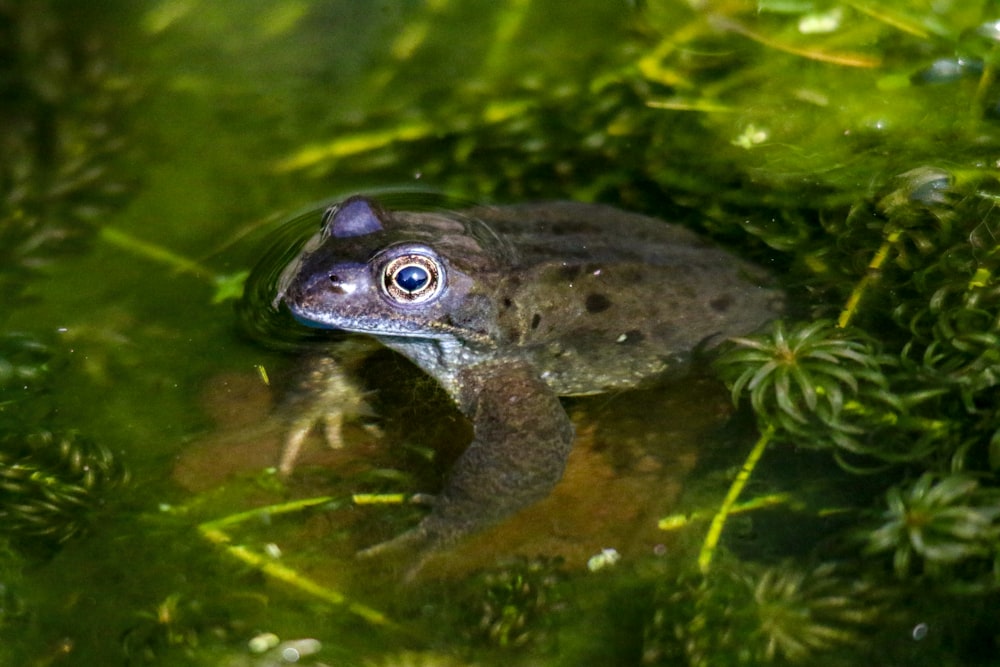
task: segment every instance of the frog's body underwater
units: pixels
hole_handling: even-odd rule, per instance
[[[454,466],[431,511],[416,528],[386,544],[436,548],[496,522],[546,496],[560,479],[573,441],[573,428],[557,396],[591,394],[632,387],[682,369],[694,349],[714,347],[728,336],[749,333],[777,315],[784,300],[763,271],[710,244],[683,228],[606,206],[565,202],[473,208],[455,212],[388,211],[364,197],[353,197],[325,211],[321,230],[283,272],[276,302],[283,301],[298,321],[310,326],[368,334],[408,358],[440,383],[474,425],[474,440]]]

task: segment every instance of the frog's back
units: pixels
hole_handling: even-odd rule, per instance
[[[592,393],[633,386],[684,367],[693,349],[714,347],[730,336],[748,333],[775,317],[784,305],[781,292],[769,286],[770,280],[766,272],[709,243],[684,228],[607,206],[559,202],[477,210],[475,214],[509,245],[512,265],[497,285],[498,324],[511,350],[533,362],[553,389],[563,395]]]

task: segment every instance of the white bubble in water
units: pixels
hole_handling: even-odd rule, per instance
[[[281,657],[284,662],[291,663],[297,662],[303,657],[317,653],[321,650],[322,644],[318,640],[309,638],[300,639],[283,642],[279,647]]]

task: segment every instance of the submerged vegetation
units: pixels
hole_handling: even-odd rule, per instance
[[[115,70],[111,54],[96,32],[83,30],[71,12],[54,12],[47,2],[2,0],[0,6],[0,145],[4,157],[0,166],[0,287],[5,302],[10,304],[39,269],[68,253],[79,253],[108,214],[120,208],[135,190],[133,175],[128,173],[125,156],[129,147],[123,127],[126,110],[136,99],[136,86]]]
[[[894,571],[901,577],[924,574],[950,580],[951,584],[972,584],[984,590],[995,590],[1000,555],[996,544],[1000,536],[1000,490],[994,487],[983,487],[978,480],[966,474],[952,473],[940,478],[931,473],[924,473],[916,481],[890,488],[886,494],[886,509],[881,517],[884,523],[868,533],[866,551],[870,553],[891,552]],[[966,564],[958,574],[950,567],[960,563]],[[978,577],[979,581],[962,582],[970,574]]]
[[[845,468],[855,470],[896,465],[901,479],[886,491],[885,525],[874,527],[867,540],[869,553],[891,552],[897,575],[945,571],[985,592],[997,589],[995,561],[1000,552],[1000,490],[994,481],[997,460],[993,452],[1000,428],[1000,405],[997,394],[1000,305],[995,300],[998,253],[993,234],[993,177],[959,178],[939,169],[918,168],[890,181],[888,194],[880,194],[874,205],[859,203],[849,212],[841,239],[852,245],[861,219],[879,228],[881,240],[847,300],[838,325],[823,321],[796,325],[790,332],[781,321],[761,335],[734,340],[717,364],[737,400],[747,393],[761,427],[773,430],[775,440],[798,447],[830,449]]]
[[[103,218],[121,207],[135,189],[126,168],[125,110],[135,99],[134,87],[114,70],[108,49],[94,33],[81,30],[70,15],[52,11],[45,2],[0,2],[0,145],[3,155],[0,173],[0,325],[5,325],[12,308],[21,302],[30,280],[58,258],[82,252],[95,234]],[[21,542],[58,544],[82,532],[102,493],[127,479],[124,469],[107,448],[93,442],[71,429],[52,431],[54,407],[45,396],[55,381],[59,355],[39,334],[9,331],[0,331],[0,512],[5,538]]]
[[[441,600],[399,600],[385,618],[293,571],[263,537],[259,554],[219,529],[200,547],[199,558],[240,553],[243,567],[281,574],[322,609],[332,642],[351,646],[358,627],[390,634],[410,616],[431,627],[424,644],[409,631],[381,654],[364,641],[349,664],[472,664],[498,654],[506,665],[543,652],[556,664],[615,663],[674,664],[969,664],[997,652],[1000,630],[990,613],[1000,595],[1000,183],[1000,6],[996,2],[832,0],[653,0],[573,6],[541,1],[463,3],[441,0],[375,13],[363,22],[338,3],[291,2],[279,10],[262,5],[152,0],[131,27],[151,44],[149,61],[167,80],[158,111],[176,124],[177,95],[206,112],[166,137],[197,145],[161,199],[138,214],[140,224],[156,223],[156,204],[182,212],[188,167],[227,205],[224,230],[244,225],[247,210],[289,205],[372,185],[426,183],[463,199],[499,201],[556,198],[604,201],[688,224],[776,269],[795,304],[781,322],[728,343],[714,366],[736,401],[752,412],[761,436],[728,493],[721,483],[690,515],[711,513],[725,494],[705,540],[692,520],[666,557],[632,554],[612,571],[588,576],[545,556],[473,575]],[[81,252],[137,189],[122,118],[135,97],[132,79],[117,74],[101,43],[57,2],[0,2],[0,141],[7,157],[0,169],[0,323],[25,303],[32,281],[70,251]],[[116,453],[60,421],[54,401],[62,356],[44,332],[0,336],[0,628],[7,640],[25,631],[52,655],[9,647],[11,664],[37,664],[82,649],[56,642],[39,618],[78,604],[56,592],[48,603],[24,595],[23,565],[40,544],[48,559],[85,532],[107,497],[127,479],[121,458],[142,457],[146,442]],[[286,608],[280,595],[239,592],[204,604],[196,567],[185,580],[159,578],[123,616],[117,656],[139,663],[180,658],[195,664],[276,664],[272,652],[251,656],[242,643]],[[847,488],[834,503],[817,503],[807,478],[785,495],[788,520],[816,526],[833,513],[842,519],[824,542],[737,549],[729,513],[740,497],[778,485],[783,461],[802,450],[825,457]],[[142,517],[158,559],[190,557],[176,545],[198,532],[182,521],[232,509],[208,492],[177,513],[160,512],[156,498]],[[254,479],[246,496],[273,491],[277,481]],[[190,323],[163,321],[162,327],[189,333]],[[249,513],[268,527],[276,513]],[[311,559],[311,541],[290,542]],[[119,242],[123,253],[152,246]],[[212,257],[173,263],[198,268]],[[216,372],[208,359],[185,362]],[[203,349],[220,347],[204,333]],[[961,606],[950,619],[939,609]]]
[[[510,648],[530,646],[536,651],[551,649],[552,635],[566,606],[563,593],[559,591],[558,585],[565,577],[560,570],[562,564],[556,560],[539,558],[532,561],[520,560],[497,570],[481,573],[466,587],[470,598],[465,604],[455,606],[461,617],[475,624],[465,632],[471,641],[488,643],[503,648]]]
[[[661,665],[681,664],[700,665],[719,664],[720,656],[725,656],[725,665],[757,665],[775,662],[810,663],[829,650],[849,648],[859,643],[885,621],[885,594],[870,583],[858,580],[827,563],[805,571],[792,562],[783,562],[771,567],[741,564],[723,567],[704,578],[685,576],[660,582],[657,589],[656,610],[645,627],[642,664]]]
[[[24,436],[8,433],[0,437],[0,516],[7,536],[19,542],[53,545],[66,541],[84,531],[105,494],[126,481],[127,473],[109,450],[84,439],[75,433],[56,434],[48,432],[34,432]]]

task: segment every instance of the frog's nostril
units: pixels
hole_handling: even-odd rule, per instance
[[[328,276],[330,291],[337,294],[350,294],[354,292],[356,287],[349,279],[346,279],[337,274],[329,274]]]

